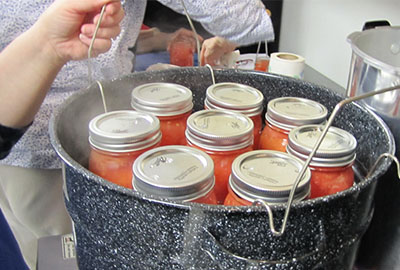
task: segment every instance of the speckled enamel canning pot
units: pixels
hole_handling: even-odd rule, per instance
[[[278,237],[271,235],[266,210],[261,207],[238,207],[216,206],[188,203],[177,204],[154,197],[145,197],[133,191],[119,187],[91,173],[87,168],[89,151],[88,136],[88,122],[103,110],[100,93],[96,84],[69,97],[53,116],[50,126],[51,139],[54,147],[65,163],[66,193],[66,206],[75,224],[78,263],[80,269],[240,269],[352,269],[359,240],[369,224],[373,211],[372,200],[378,178],[390,167],[390,162],[383,161],[370,179],[363,178],[351,189],[327,197],[295,203],[292,207],[284,236]],[[103,82],[108,110],[130,109],[130,94],[132,89],[141,84],[151,82],[171,82],[181,84],[191,89],[194,95],[195,110],[202,110],[206,89],[212,82],[209,69],[196,67],[167,70],[149,73],[138,73],[113,81]],[[393,153],[395,147],[392,135],[384,123],[371,112],[355,104],[349,104],[344,107],[333,124],[352,133],[358,141],[356,169],[363,175],[377,159],[379,155],[386,152]],[[234,70],[215,71],[216,82],[236,82],[249,85],[262,91],[265,97],[265,105],[271,99],[284,96],[306,97],[324,104],[330,112],[342,98],[330,90],[292,78],[263,73]],[[273,209],[276,228],[280,228],[286,205],[275,205]]]

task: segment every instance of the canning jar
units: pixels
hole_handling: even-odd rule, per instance
[[[319,103],[308,99],[295,97],[281,97],[269,101],[267,107],[267,111],[265,115],[265,126],[261,134],[259,148],[262,149],[286,152],[286,148],[288,141],[288,135],[291,129],[298,126],[309,124],[320,124],[326,121],[327,113],[326,107]]]
[[[270,60],[268,56],[259,56],[256,58],[254,70],[266,72],[268,71],[269,62]]]
[[[195,44],[192,40],[188,39],[180,39],[182,40],[175,41],[170,44],[169,48],[170,60],[170,64],[180,66],[193,66],[194,64],[194,56],[195,48],[196,50]]]
[[[173,200],[187,202],[193,202],[209,204],[217,204],[214,188],[215,181],[214,178],[214,168],[212,159],[204,152],[188,146],[163,146],[148,151],[139,156],[133,166],[133,176],[132,185],[136,191],[149,195],[153,195]]]
[[[89,159],[89,170],[103,178],[121,186],[132,188],[132,166],[136,158],[144,152],[159,145],[161,139],[160,124],[158,119],[154,116],[150,114],[133,111],[115,111],[99,115],[92,119],[89,124],[89,141],[91,149]]]
[[[310,198],[320,197],[333,194],[337,192],[345,190],[353,186],[354,182],[354,172],[352,166],[356,157],[355,149],[356,151],[357,142],[353,135],[342,129],[335,127],[330,127],[320,146],[311,161],[309,166],[311,170],[311,193]],[[292,130],[289,134],[289,143],[287,147],[287,152],[303,160],[307,159],[322,132],[324,127],[320,125],[305,125],[307,126],[298,127]]]
[[[204,104],[205,109],[229,110],[242,113],[249,117],[253,121],[254,127],[253,131],[254,133],[254,143],[253,147],[254,149],[258,148],[259,140],[262,129],[262,115],[264,95],[260,91],[252,87],[237,83],[225,82],[223,83],[219,83],[212,85],[207,89]]]
[[[253,138],[253,123],[250,118],[240,113],[218,110],[203,110],[192,114],[188,119],[187,125],[186,136],[188,145],[199,149],[205,152],[214,160],[215,188],[218,203],[222,204],[226,196],[229,176],[231,171],[231,166],[234,159],[241,154],[252,150]]]
[[[187,119],[191,113],[193,106],[191,90],[179,84],[167,83],[147,83],[134,88],[131,94],[131,107],[137,111],[151,113],[158,117],[160,121],[160,127],[162,135],[161,146],[166,145],[186,145],[185,132]]]
[[[241,155],[235,159],[232,165],[232,172],[229,181],[229,185],[228,194],[225,199],[224,205],[232,205],[237,206],[246,205],[250,205],[256,200],[261,200],[270,204],[287,203],[290,193],[303,166],[304,162],[295,157],[283,152],[267,150],[256,150]],[[308,197],[310,190],[310,181],[311,173],[309,168],[307,168],[294,193],[293,201],[299,201]]]

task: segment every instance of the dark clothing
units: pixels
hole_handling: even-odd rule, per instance
[[[20,139],[25,132],[26,130],[29,126],[19,129],[11,128],[0,125],[0,159],[2,159],[6,157],[9,153],[14,144]]]
[[[0,269],[15,270],[25,270],[29,269],[26,265],[18,245],[10,228],[9,227],[7,222],[4,217],[0,209]]]
[[[0,269],[15,270],[25,270],[29,269],[26,265],[20,250],[12,232],[3,214],[0,209]],[[9,128],[4,126],[0,125],[0,159],[5,158],[11,150],[12,146],[20,139],[28,127],[20,129]]]

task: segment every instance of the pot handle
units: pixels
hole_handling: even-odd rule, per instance
[[[385,26],[391,26],[391,24],[386,20],[378,20],[376,21],[371,21],[365,22],[363,27],[362,30],[362,31],[378,27]]]

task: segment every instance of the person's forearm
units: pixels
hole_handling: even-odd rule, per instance
[[[168,39],[171,34],[169,33],[160,32],[157,28],[151,28],[153,29],[143,31],[139,36],[137,40],[136,47],[136,53],[138,54],[142,54],[151,52],[160,51],[166,50],[167,44]]]
[[[7,126],[16,128],[25,126],[32,122],[35,114],[39,109],[42,102],[56,75],[65,63],[58,57],[42,35],[39,29],[38,30],[35,26],[16,39],[0,53],[0,124]]]

